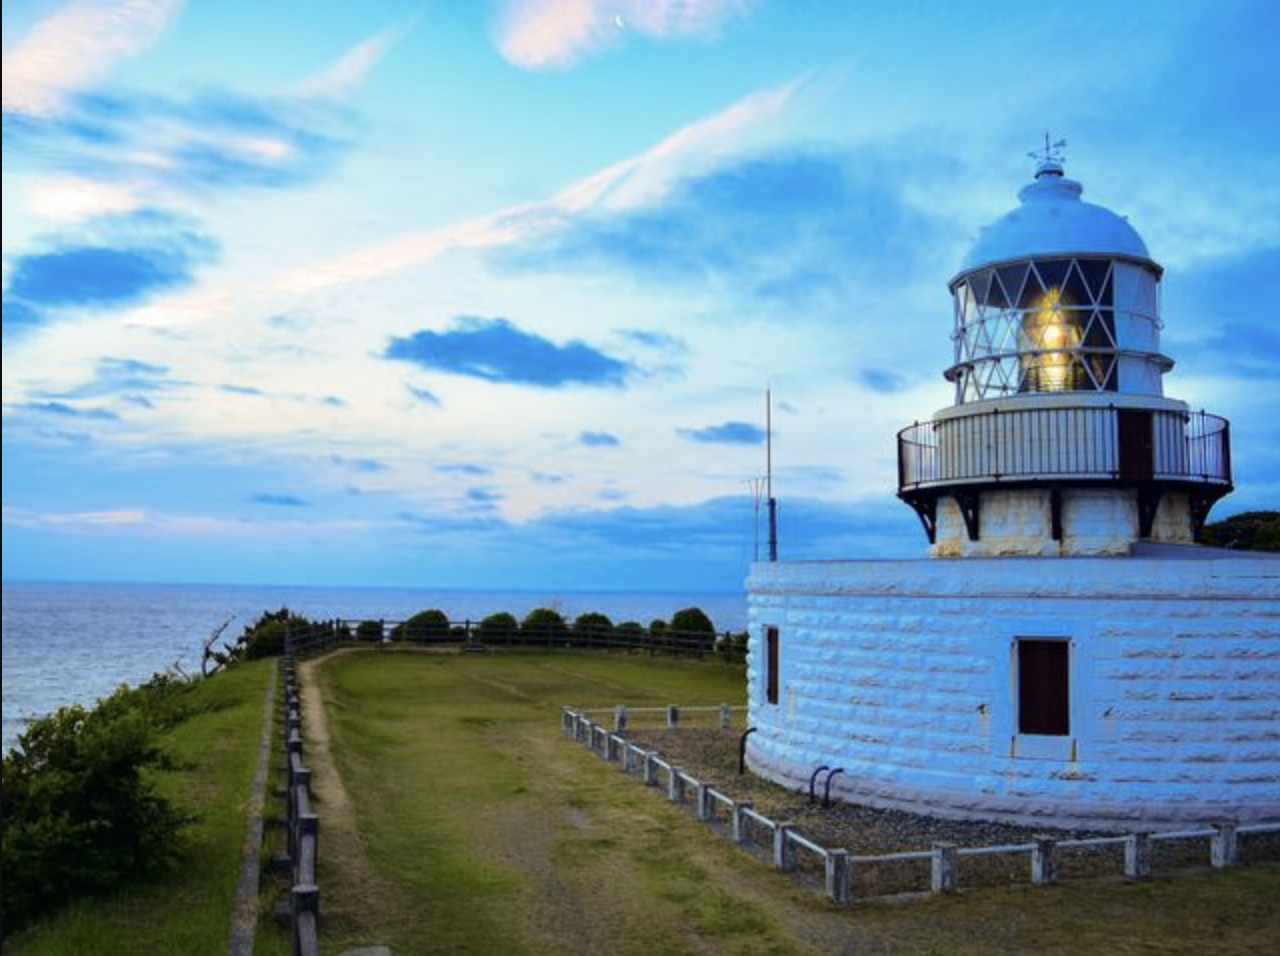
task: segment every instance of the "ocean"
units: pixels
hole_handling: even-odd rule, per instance
[[[569,619],[588,611],[602,611],[615,621],[667,619],[680,607],[701,606],[721,631],[746,629],[746,599],[742,593],[706,594],[608,591],[488,590],[35,582],[2,585],[3,747],[8,751],[29,718],[46,714],[66,703],[90,704],[124,682],[136,684],[177,662],[189,673],[198,673],[203,642],[222,621],[233,618],[223,637],[233,640],[265,611],[286,607],[310,618],[403,619],[425,608],[442,608],[453,620],[476,619],[503,610],[521,617],[536,606],[554,607]]]

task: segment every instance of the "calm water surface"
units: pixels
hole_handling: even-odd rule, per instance
[[[235,617],[225,636],[234,639],[264,611],[285,607],[316,620],[335,617],[402,619],[425,608],[439,607],[455,620],[476,619],[503,609],[520,617],[536,606],[552,606],[569,618],[587,611],[603,611],[615,621],[669,619],[675,610],[691,605],[704,608],[720,630],[744,630],[747,606],[743,594],[511,591],[196,585],[46,583],[4,583],[3,588],[3,746],[7,750],[24,726],[25,717],[44,715],[64,703],[91,703],[123,682],[136,683],[178,661],[187,672],[198,671],[203,640],[227,617]]]

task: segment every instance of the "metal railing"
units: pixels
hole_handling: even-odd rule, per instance
[[[1139,479],[1228,485],[1232,484],[1228,420],[1205,412],[1151,411],[1150,447],[1137,451],[1141,475],[1129,474],[1134,459],[1131,450],[1122,449],[1121,407],[1094,407],[993,410],[911,425],[898,432],[899,492],[907,492],[936,485],[1064,479],[1107,480]]]
[[[615,730],[591,718],[586,710],[564,706],[561,713],[561,731],[628,775],[639,776],[645,785],[665,791],[666,798],[678,806],[691,804],[698,820],[721,829],[735,844],[748,849],[759,846],[758,835],[768,832],[765,848],[774,867],[787,873],[797,870],[802,852],[821,868],[823,893],[835,904],[846,905],[854,901],[852,874],[874,866],[928,861],[931,892],[954,892],[960,885],[960,859],[1008,854],[1029,856],[1029,879],[1034,884],[1044,886],[1058,883],[1060,854],[1065,851],[1114,846],[1123,848],[1123,875],[1132,880],[1150,880],[1154,872],[1152,847],[1155,842],[1208,839],[1210,865],[1218,869],[1238,864],[1240,838],[1248,835],[1280,833],[1280,822],[1262,822],[1246,825],[1228,821],[1200,828],[1177,831],[1132,833],[1067,840],[1039,834],[1026,843],[962,847],[952,843],[936,842],[929,849],[870,855],[853,855],[844,847],[827,847],[801,832],[794,823],[774,820],[756,810],[750,802],[738,800],[662,758],[658,751],[643,747],[627,737],[615,718]]]

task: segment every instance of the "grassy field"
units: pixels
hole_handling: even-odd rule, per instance
[[[196,691],[196,705],[204,709],[166,734],[168,749],[186,768],[160,775],[160,790],[200,816],[192,831],[181,868],[152,881],[129,885],[113,896],[79,901],[17,936],[4,940],[5,956],[48,954],[78,956],[147,954],[151,956],[226,953],[234,895],[246,825],[246,810],[256,766],[270,661],[243,664],[202,684]]]
[[[312,749],[322,801],[321,879],[326,953],[360,944],[387,943],[397,955],[421,953],[638,953],[1054,954],[1269,953],[1280,933],[1280,868],[1269,866],[1226,872],[1198,872],[1142,885],[1116,881],[973,891],[954,897],[863,903],[843,911],[757,862],[559,733],[559,705],[742,703],[742,670],[719,663],[583,654],[457,655],[362,651],[335,656],[314,665],[338,776]]]

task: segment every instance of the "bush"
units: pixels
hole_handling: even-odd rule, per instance
[[[136,690],[121,688],[90,711],[78,705],[64,706],[51,715],[31,721],[14,748],[3,756],[2,794],[3,846],[3,927],[6,935],[22,927],[34,918],[78,896],[112,890],[122,881],[147,874],[173,863],[181,848],[181,831],[192,819],[156,793],[149,771],[172,768],[172,762],[159,748],[156,737],[158,722],[178,721],[185,712],[181,693],[169,678],[158,678]]]
[[[527,614],[521,625],[521,630],[526,639],[543,642],[551,642],[565,639],[568,634],[568,629],[562,616],[555,610],[543,607],[534,609]]]
[[[670,626],[676,632],[715,635],[714,625],[710,618],[700,608],[692,607],[679,610],[674,614]]]
[[[519,632],[520,626],[516,618],[508,612],[497,612],[486,617],[479,623],[479,637],[485,641],[493,641],[510,642]]]
[[[655,619],[650,622],[648,629],[650,635],[657,637],[665,636],[669,628],[667,621],[660,619]]]
[[[1201,538],[1206,545],[1244,550],[1280,552],[1280,511],[1255,511],[1241,513],[1216,523],[1205,525]]]
[[[578,616],[573,622],[573,636],[580,641],[590,641],[594,638],[607,637],[613,632],[613,623],[607,615],[597,612],[588,612]]]
[[[428,609],[419,612],[403,623],[395,626],[391,632],[391,637],[397,639],[422,640],[442,640],[451,636],[449,617],[441,609]]]
[[[282,607],[278,612],[264,612],[256,623],[246,626],[230,656],[232,660],[242,658],[250,660],[283,654],[286,632],[291,629],[298,630],[310,627],[313,623],[306,618],[292,613],[286,608]]]
[[[643,647],[646,634],[646,628],[638,622],[628,621],[616,625],[614,630],[615,636],[621,640],[627,647]]]
[[[383,622],[379,620],[363,620],[357,625],[354,636],[356,640],[373,641],[378,641],[382,639],[384,628]]]

